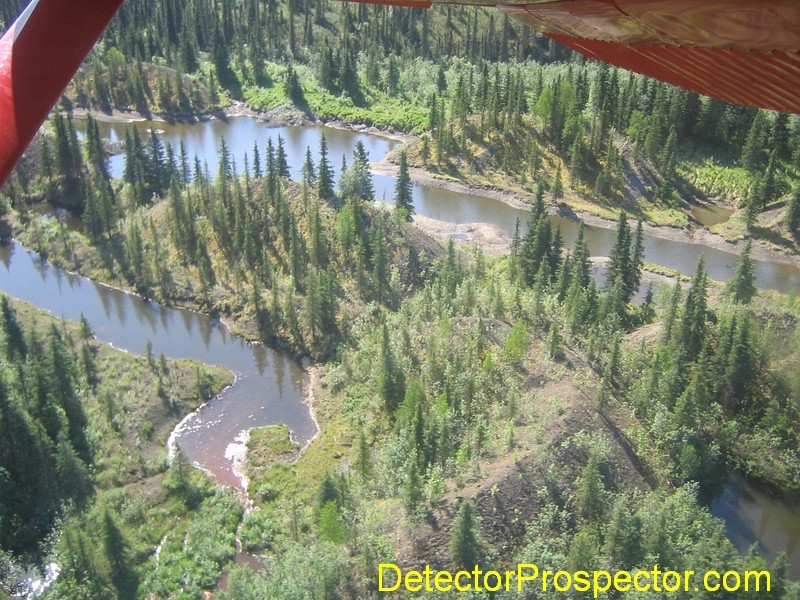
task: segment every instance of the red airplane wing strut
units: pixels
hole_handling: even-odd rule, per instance
[[[5,181],[35,134],[55,104],[78,68],[124,0],[34,0],[0,40],[0,186]]]

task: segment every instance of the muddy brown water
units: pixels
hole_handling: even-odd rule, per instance
[[[97,284],[42,263],[34,254],[13,243],[1,256],[5,268],[0,268],[0,289],[58,315],[75,320],[85,313],[101,340],[141,354],[149,338],[155,351],[177,359],[184,357],[228,367],[238,374],[236,383],[192,417],[176,433],[177,441],[190,458],[215,476],[218,481],[238,487],[240,483],[232,471],[230,456],[235,454],[237,437],[248,428],[270,423],[286,422],[298,441],[306,441],[316,431],[302,400],[303,376],[301,367],[287,355],[259,345],[251,346],[229,332],[218,320],[191,312],[172,309]],[[253,144],[257,141],[263,165],[268,138],[276,145],[279,134],[284,140],[293,177],[299,177],[307,146],[317,162],[320,136],[326,134],[330,159],[338,178],[343,155],[350,164],[355,143],[362,140],[372,160],[378,160],[400,143],[384,137],[321,126],[269,127],[249,116],[187,124],[135,122],[144,139],[152,127],[178,152],[182,139],[191,165],[196,154],[212,175],[217,172],[217,152],[223,136],[240,173],[243,169],[245,152],[252,166]],[[732,479],[711,504],[711,512],[725,520],[731,538],[742,551],[756,540],[767,557],[782,549],[789,553],[792,577],[800,578],[800,551],[797,544],[800,519],[800,503],[768,497],[739,480]],[[419,214],[454,224],[482,222],[498,225],[511,238],[518,218],[524,231],[528,212],[495,199],[414,184],[414,207]],[[709,276],[722,282],[730,278],[737,256],[734,251],[724,251],[693,243],[661,239],[647,235],[645,239],[645,260],[692,275],[701,255],[705,255]],[[800,270],[791,264],[755,260],[757,287],[791,294],[800,289]],[[614,242],[614,230],[589,226],[586,235],[592,256],[607,256]],[[376,198],[385,202],[393,201],[395,178],[383,175],[374,175]],[[573,244],[579,223],[554,215],[553,224],[559,226],[567,248]],[[101,124],[101,131],[113,141],[124,140],[126,124]],[[120,177],[124,168],[124,154],[111,157],[112,174]],[[725,218],[720,212],[699,215],[703,220]]]
[[[699,223],[706,227],[710,227],[728,221],[733,213],[733,209],[725,207],[697,202],[690,211],[690,215]]]

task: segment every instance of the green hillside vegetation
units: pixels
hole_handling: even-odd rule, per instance
[[[25,202],[15,202],[19,238],[54,262],[110,283],[130,287],[145,295],[171,303],[223,313],[234,318],[234,329],[248,337],[284,346],[299,355],[329,356],[346,336],[351,316],[370,303],[396,307],[403,296],[421,284],[432,258],[442,249],[408,224],[404,215],[373,207],[371,180],[363,147],[355,149],[350,170],[342,178],[347,196],[332,188],[332,167],[321,146],[317,159],[310,153],[303,182],[290,182],[282,145],[253,150],[254,159],[251,174],[235,177],[224,140],[220,149],[221,167],[213,180],[195,163],[193,169],[184,156],[178,161],[172,149],[165,150],[155,133],[145,142],[131,135],[124,181],[110,183],[104,150],[92,122],[83,152],[68,150],[79,146],[73,131],[67,143],[52,142],[68,151],[64,163],[78,164],[71,175],[37,176],[28,189],[43,187],[69,189],[83,195],[84,233],[72,231],[55,219],[31,214]],[[56,137],[72,128],[57,125]],[[40,145],[48,146],[46,135]]]
[[[651,306],[636,310],[624,305],[616,320],[609,312],[625,278],[603,291],[579,285],[580,269],[571,270],[568,296],[559,298],[559,283],[540,276],[532,287],[511,276],[514,261],[447,254],[438,276],[398,309],[363,316],[354,326],[354,343],[326,368],[313,393],[322,435],[294,465],[278,464],[259,474],[255,509],[244,522],[243,535],[252,550],[267,554],[268,569],[256,574],[246,568],[233,571],[227,598],[303,597],[322,586],[326,597],[377,597],[375,572],[381,562],[449,568],[459,566],[466,551],[482,564],[503,567],[522,561],[582,568],[600,564],[621,569],[651,561],[688,568],[702,563],[742,569],[763,564],[755,555],[740,559],[724,536],[724,529],[699,505],[697,480],[708,486],[734,468],[776,488],[798,488],[798,462],[794,459],[797,385],[786,366],[798,360],[793,302],[748,297],[746,275],[724,290],[710,291],[701,266],[688,289],[665,290]],[[459,506],[470,501],[476,515],[467,535]],[[765,347],[781,347],[788,362],[765,360]],[[313,577],[293,577],[296,565],[315,566]],[[778,579],[786,566],[780,560],[771,567]],[[582,253],[578,246],[559,269]],[[595,293],[597,300],[584,305],[582,299]],[[775,592],[781,598],[786,588],[779,582]]]
[[[788,204],[798,188],[797,170],[800,165],[800,121],[797,117],[724,104],[649,79],[595,63],[561,48],[507,17],[483,9],[435,6],[428,10],[348,4],[323,0],[287,0],[266,8],[254,0],[218,4],[202,1],[173,0],[155,5],[140,0],[127,3],[68,90],[62,107],[84,107],[107,113],[118,108],[180,119],[215,113],[232,100],[243,100],[253,109],[298,115],[302,118],[341,121],[415,133],[423,137],[408,150],[413,164],[440,176],[479,186],[506,189],[528,201],[539,185],[551,190],[560,169],[562,184],[551,200],[612,220],[620,209],[656,225],[688,227],[690,202],[709,199],[737,210],[732,219],[712,229],[732,242],[753,235],[778,250],[796,254],[797,225]],[[20,3],[10,1],[0,9],[9,21]]]
[[[336,120],[410,132],[423,136],[409,151],[413,163],[439,175],[475,185],[507,189],[527,200],[540,184],[552,189],[560,168],[563,188],[551,200],[610,219],[620,210],[656,225],[689,226],[688,204],[696,199],[707,199],[738,209],[732,220],[713,229],[731,241],[754,235],[782,252],[796,253],[797,223],[787,206],[798,187],[797,170],[800,165],[800,122],[797,117],[724,104],[649,79],[585,60],[501,15],[482,9],[435,6],[427,11],[324,1],[286,0],[267,9],[254,0],[217,4],[201,1],[172,0],[156,6],[139,0],[127,3],[67,92],[63,106],[92,108],[105,113],[120,108],[184,119],[218,110],[233,98],[259,110],[293,111],[307,119]],[[16,2],[2,9],[10,20]]]

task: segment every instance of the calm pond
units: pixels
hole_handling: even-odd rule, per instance
[[[729,220],[734,211],[729,208],[706,203],[696,202],[690,211],[690,215],[699,223],[704,226],[708,227],[725,222]]]
[[[288,356],[260,345],[250,345],[230,333],[219,321],[196,313],[168,308],[61,271],[40,261],[36,255],[13,243],[0,254],[5,269],[0,269],[0,289],[60,316],[77,320],[83,312],[92,325],[99,339],[141,354],[149,338],[155,352],[227,367],[237,373],[236,383],[185,422],[177,436],[179,444],[192,460],[212,473],[221,482],[238,487],[240,483],[231,468],[239,435],[246,429],[270,423],[286,422],[299,442],[308,441],[316,429],[302,400],[303,378],[301,367]],[[330,159],[338,175],[343,156],[349,164],[356,141],[362,141],[372,160],[380,159],[400,143],[384,137],[321,126],[270,127],[249,116],[189,124],[135,122],[143,136],[153,127],[177,152],[182,139],[191,163],[196,155],[212,174],[217,172],[217,152],[223,136],[239,170],[243,169],[245,152],[252,158],[253,143],[258,143],[261,156],[265,156],[267,140],[283,137],[293,177],[297,178],[308,147],[317,162],[320,137],[326,135]],[[711,504],[712,512],[725,520],[731,538],[741,551],[757,540],[768,557],[783,549],[790,555],[792,577],[800,577],[800,508],[766,496],[737,480],[730,482]],[[482,222],[498,225],[510,238],[518,218],[524,227],[528,212],[491,198],[414,184],[414,202],[417,213],[454,224]],[[724,282],[731,276],[737,255],[691,243],[670,241],[648,236],[645,240],[646,260],[692,275],[700,256],[705,255],[710,277]],[[788,264],[756,261],[757,287],[788,293],[800,289],[800,270]],[[587,239],[593,256],[607,256],[614,241],[614,230],[588,226]],[[394,194],[394,177],[374,175],[376,198],[390,203]],[[562,217],[552,217],[570,248],[576,236],[578,224]],[[112,140],[125,140],[125,124],[100,123],[102,133]],[[111,157],[112,173],[121,176],[124,166],[124,154]]]

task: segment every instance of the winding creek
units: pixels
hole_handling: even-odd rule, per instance
[[[56,316],[76,320],[85,315],[100,340],[132,352],[143,353],[149,339],[155,352],[174,358],[187,358],[228,368],[237,374],[235,383],[180,424],[172,435],[189,458],[222,483],[242,489],[234,468],[234,457],[241,454],[242,433],[250,428],[278,422],[286,423],[299,443],[310,440],[317,428],[303,399],[305,380],[302,367],[287,355],[259,344],[249,344],[231,333],[218,319],[188,311],[166,307],[66,272],[41,261],[37,255],[14,243],[0,250],[0,290],[46,310]],[[223,137],[240,171],[256,140],[263,158],[268,137],[283,136],[293,177],[299,177],[307,146],[317,158],[320,135],[325,133],[332,163],[338,175],[343,155],[350,163],[355,142],[361,140],[374,161],[383,157],[401,142],[369,134],[317,126],[270,128],[250,116],[188,124],[136,122],[143,135],[153,126],[177,152],[182,139],[191,162],[195,155],[208,164],[209,172],[216,173],[218,141]],[[767,557],[785,549],[790,556],[792,578],[800,578],[800,504],[771,499],[735,480],[711,504],[712,512],[725,520],[732,540],[741,551],[758,539]],[[518,219],[525,224],[527,211],[487,197],[414,184],[415,210],[422,215],[453,224],[482,222],[497,225],[510,237]],[[647,235],[645,241],[646,260],[691,275],[701,254],[705,255],[710,277],[724,281],[730,277],[737,255],[693,243],[667,240]],[[755,260],[758,288],[788,292],[800,289],[800,269],[789,264]],[[589,226],[586,233],[592,256],[607,256],[614,240],[614,230]],[[388,202],[393,196],[394,178],[375,174],[376,197]],[[577,234],[577,222],[554,215],[553,223],[559,225],[568,248]],[[112,140],[125,140],[125,124],[101,123],[101,131]],[[124,155],[111,157],[112,173],[119,177],[124,167]]]
[[[128,351],[144,354],[148,339],[152,344],[153,352],[173,358],[186,358],[225,367],[237,374],[235,383],[202,409],[181,422],[176,436],[181,448],[191,460],[212,474],[221,483],[240,488],[242,484],[232,470],[237,440],[243,430],[272,423],[286,423],[300,442],[308,441],[316,432],[316,427],[302,401],[304,379],[301,367],[289,356],[259,344],[249,344],[233,334],[218,320],[195,312],[167,307],[69,273],[44,262],[34,253],[13,242],[8,246],[0,248],[0,290],[60,317],[78,321],[82,314],[87,318],[99,340]]]

